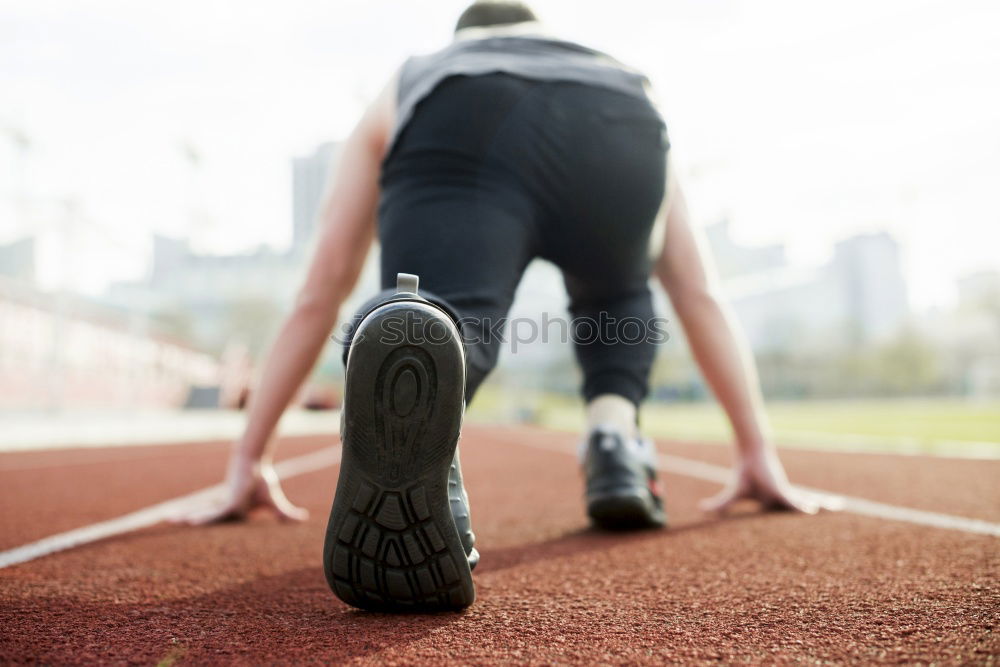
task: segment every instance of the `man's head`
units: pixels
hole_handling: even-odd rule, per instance
[[[465,28],[498,26],[538,20],[531,8],[521,2],[510,0],[480,0],[472,4],[463,12],[458,21],[455,30],[461,30]]]

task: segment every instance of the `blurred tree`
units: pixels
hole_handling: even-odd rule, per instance
[[[281,323],[284,312],[274,301],[262,298],[244,298],[231,303],[223,315],[220,329],[220,337],[224,345],[231,341],[238,341],[246,345],[252,358],[258,361],[262,360],[263,356]]]
[[[941,368],[939,352],[922,336],[913,329],[904,329],[897,337],[875,349],[871,355],[869,371],[879,392],[894,395],[912,395],[932,393],[941,388],[942,382]]]
[[[196,348],[203,347],[198,340],[194,321],[190,313],[183,309],[176,307],[171,307],[158,310],[150,314],[150,318],[155,328],[164,334]]]
[[[988,318],[994,328],[995,337],[993,339],[993,343],[1000,343],[1000,280],[986,288],[981,290],[963,309],[967,311],[971,311],[975,314],[980,314]]]

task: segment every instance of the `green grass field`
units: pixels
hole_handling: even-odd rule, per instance
[[[976,401],[953,399],[876,399],[878,400],[771,402],[767,407],[777,443],[782,446],[833,449],[854,449],[1000,458],[1000,400]],[[491,388],[473,404],[469,417],[474,420],[502,421],[514,418],[561,430],[581,431],[584,423],[582,409],[578,403],[567,397],[543,395],[506,397],[495,388]],[[730,438],[728,426],[719,407],[713,403],[673,403],[651,402],[644,407],[641,419],[644,433],[657,438],[726,443]]]

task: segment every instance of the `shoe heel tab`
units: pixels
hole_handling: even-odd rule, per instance
[[[419,288],[419,276],[415,274],[404,273],[400,272],[397,276],[396,294],[411,294],[417,297]]]

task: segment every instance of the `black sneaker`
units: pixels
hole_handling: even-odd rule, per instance
[[[666,521],[662,497],[654,466],[655,451],[650,441],[626,438],[612,428],[597,427],[581,446],[581,456],[586,482],[587,513],[595,525],[604,529],[621,530],[664,526]]]
[[[448,492],[451,512],[471,569],[475,569],[480,559],[480,554],[475,548],[475,536],[471,528],[471,519],[469,502],[462,478],[458,449],[456,449],[455,456],[449,471],[448,483],[449,487]]]
[[[348,356],[342,426],[343,456],[324,546],[324,569],[328,583],[338,597],[352,606],[373,611],[429,611],[459,609],[469,606],[475,599],[470,560],[478,560],[468,516],[468,503],[462,485],[457,450],[464,405],[465,361],[463,344],[450,316],[417,295],[417,277],[400,274],[396,297],[372,310],[358,326]]]

